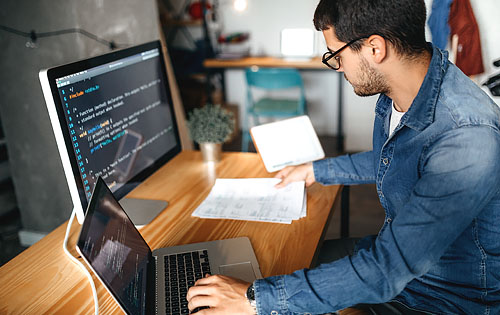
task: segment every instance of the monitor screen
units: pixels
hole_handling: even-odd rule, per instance
[[[179,137],[160,42],[153,42],[47,70],[40,73],[42,85],[58,146],[60,151],[74,206],[82,211],[86,209],[97,177],[101,176],[114,194],[117,199],[121,198],[181,150]],[[79,223],[84,218],[80,214]]]

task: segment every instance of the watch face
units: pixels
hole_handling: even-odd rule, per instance
[[[246,296],[248,300],[253,301],[255,300],[255,295],[254,288],[253,284],[249,286],[246,293]]]

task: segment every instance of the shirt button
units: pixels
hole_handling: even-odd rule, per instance
[[[388,158],[384,158],[382,161],[384,165],[387,165],[389,161]]]
[[[391,218],[387,218],[386,222],[389,223],[393,222],[392,221],[392,219]]]
[[[278,315],[278,312],[274,310],[272,312],[271,310],[271,315]]]

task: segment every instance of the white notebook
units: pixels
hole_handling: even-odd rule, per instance
[[[289,165],[297,165],[317,160],[324,158],[325,155],[316,133],[308,116],[300,116],[271,123],[255,126],[250,130],[254,144],[258,151],[268,172],[273,172],[278,171]]]

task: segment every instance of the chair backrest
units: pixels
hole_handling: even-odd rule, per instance
[[[248,151],[248,144],[250,140],[249,130],[250,128],[250,117],[253,117],[254,123],[258,123],[258,116],[271,117],[289,117],[306,114],[304,85],[299,71],[295,69],[283,68],[262,68],[256,69],[248,68],[245,73],[247,82],[247,104],[246,109],[247,113],[246,118],[243,123],[243,130],[242,149],[244,152]],[[300,91],[296,104],[296,109],[290,110],[289,101],[291,100],[275,98],[273,104],[276,105],[276,101],[281,102],[280,106],[270,106],[271,108],[263,110],[263,106],[259,107],[258,111],[253,110],[255,103],[253,97],[252,88],[259,90],[265,90],[265,94],[273,94],[270,90],[280,90],[297,89]],[[260,99],[268,101],[265,97]],[[265,106],[271,105],[268,102]]]
[[[256,70],[249,68],[246,71],[246,77],[248,85],[268,90],[283,89],[291,88],[296,87],[303,89],[303,82],[300,74],[298,70],[294,69],[284,68],[260,68]]]

